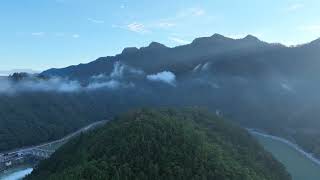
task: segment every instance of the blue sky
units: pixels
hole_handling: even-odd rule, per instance
[[[152,41],[156,41],[172,47],[190,42],[195,38],[201,36],[210,36],[216,32],[230,37],[239,38],[248,34],[252,34],[267,42],[279,42],[289,45],[305,43],[320,37],[320,0],[305,0],[301,1],[289,0],[166,0],[159,1],[145,0],[21,0],[3,0],[0,4],[0,70],[25,69],[44,70],[51,67],[62,67],[70,65],[89,62],[101,56],[114,55],[121,52],[124,47],[133,46],[139,47],[146,46]]]

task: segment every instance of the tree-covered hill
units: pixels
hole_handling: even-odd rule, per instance
[[[320,91],[320,80],[319,76],[320,66],[320,38],[309,43],[292,47],[287,47],[280,44],[268,43],[250,35],[241,39],[233,39],[217,34],[210,37],[197,38],[191,44],[170,48],[155,42],[146,47],[140,48],[126,48],[122,53],[115,56],[102,57],[87,64],[82,64],[59,69],[52,69],[45,71],[40,75],[66,77],[86,82],[92,81],[92,77],[104,76],[120,82],[133,82],[135,87],[139,87],[144,91],[154,92],[149,98],[161,94],[168,94],[164,97],[170,97],[175,104],[206,106],[214,111],[217,109],[230,119],[239,122],[246,127],[261,129],[273,135],[284,137],[304,148],[304,149],[320,158],[320,142],[313,139],[320,139],[320,124],[318,120],[320,117],[318,92]],[[137,83],[137,81],[147,81],[150,76],[160,78],[163,73],[168,71],[175,75],[175,93],[173,97],[169,89],[156,88],[152,89]],[[121,74],[121,78],[113,79],[116,74]],[[160,104],[167,105],[164,98]],[[141,72],[136,75],[132,72]]]
[[[100,58],[90,63],[59,69],[48,70],[36,76],[23,73],[17,73],[7,78],[0,78],[0,152],[14,148],[37,144],[59,138],[91,122],[111,117],[115,114],[136,107],[169,107],[192,106],[206,107],[213,112],[220,112],[223,116],[240,124],[245,127],[260,129],[274,135],[286,138],[302,147],[319,158],[320,154],[320,142],[313,139],[320,139],[320,131],[319,114],[320,100],[318,94],[320,87],[319,69],[320,43],[319,39],[307,44],[296,47],[287,47],[277,44],[266,43],[252,36],[241,39],[232,39],[216,34],[211,37],[198,38],[188,45],[170,48],[155,42],[146,47],[140,48],[126,48],[120,55]]]
[[[283,166],[275,160],[269,153],[265,152],[253,138],[244,130],[234,125],[230,124],[199,109],[174,110],[170,109],[154,110],[143,109],[119,116],[104,127],[88,134],[84,134],[68,143],[56,152],[50,159],[43,161],[35,171],[25,179],[34,180],[50,179],[55,180],[76,180],[83,179],[87,180],[124,179],[162,179],[166,180],[177,179],[250,180],[286,180],[291,179]]]

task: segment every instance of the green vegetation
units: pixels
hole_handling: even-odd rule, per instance
[[[286,180],[291,179],[282,165],[275,160],[244,130],[198,109],[185,109],[180,111],[171,109],[155,110],[144,109],[119,116],[104,127],[87,134],[83,134],[65,145],[54,154],[50,159],[43,161],[33,173],[25,179],[34,180],[50,179],[55,180],[76,180],[134,179],[142,180],[147,179],[187,179],[248,180]]]
[[[36,145],[41,143],[58,139],[81,128],[82,127],[94,121],[102,120],[106,117],[102,113],[98,114],[97,111],[106,112],[105,107],[84,95],[76,94],[68,94],[62,95],[54,93],[42,93],[29,93],[10,95],[6,96],[0,94],[0,152],[25,146]]]

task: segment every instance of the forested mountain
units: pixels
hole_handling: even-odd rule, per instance
[[[232,39],[216,34],[214,36],[195,39],[191,44],[170,48],[155,42],[146,47],[138,48],[125,48],[121,54],[115,56],[103,57],[87,64],[82,64],[59,69],[51,69],[37,75],[30,76],[21,74],[16,74],[7,80],[0,79],[0,105],[1,109],[0,124],[0,149],[5,150],[24,145],[34,144],[37,140],[45,141],[57,138],[85,124],[107,118],[111,118],[114,114],[125,111],[134,107],[155,107],[164,106],[168,107],[193,106],[205,107],[240,124],[244,127],[261,129],[275,135],[287,138],[320,157],[320,131],[320,124],[319,97],[317,93],[320,89],[320,77],[318,73],[320,69],[320,39],[316,40],[310,43],[294,47],[287,47],[280,44],[275,44],[264,42],[255,37],[250,35],[242,39]],[[44,130],[40,139],[32,138],[34,133],[40,129]],[[23,130],[23,136],[15,134]]]
[[[242,180],[246,179],[257,180],[287,180],[291,179],[283,166],[279,163],[268,153],[244,130],[219,118],[210,115],[204,111],[197,109],[191,109],[179,110],[167,109],[157,110],[143,109],[125,114],[117,117],[102,128],[88,134],[84,134],[68,143],[61,148],[49,159],[42,162],[38,167],[27,179],[33,180],[42,179],[54,180],[73,179],[99,180],[108,179],[163,179],[167,180],[174,179],[237,179]]]
[[[215,75],[246,76],[253,78],[269,78],[270,75],[281,75],[288,77],[303,78],[307,76],[308,78],[316,72],[315,70],[319,70],[319,62],[318,58],[320,54],[318,50],[320,47],[320,39],[307,44],[294,47],[287,47],[280,44],[272,44],[264,42],[253,36],[249,35],[242,39],[231,39],[218,34],[209,37],[205,37],[196,39],[190,44],[173,48],[169,48],[159,43],[153,42],[147,47],[138,48],[125,48],[121,54],[115,56],[103,57],[87,64],[82,64],[61,69],[51,69],[41,73],[47,75],[64,76],[77,79],[86,78],[102,73],[111,73],[115,62],[119,62],[139,69],[149,74],[157,73],[163,71],[170,71],[178,75],[187,74],[199,65],[202,67],[208,63],[207,70]]]
[[[280,44],[264,42],[253,36],[249,35],[242,39],[231,39],[218,34],[196,39],[190,44],[173,48],[169,48],[161,44],[154,42],[147,47],[139,48],[127,48],[119,55],[100,58],[88,64],[83,64],[60,69],[51,69],[41,74],[48,76],[60,76],[81,81],[85,84],[91,82],[93,77],[100,76],[126,83],[134,83],[137,89],[141,88],[144,92],[149,91],[150,97],[157,96],[170,97],[170,102],[164,98],[160,103],[161,105],[174,104],[196,105],[209,107],[214,111],[222,112],[231,119],[241,123],[245,126],[265,130],[276,135],[283,136],[297,143],[320,157],[320,142],[316,142],[310,139],[319,139],[320,117],[319,109],[320,103],[317,93],[320,89],[320,59],[320,38],[309,43],[293,47],[287,47]],[[156,76],[158,81],[169,82],[163,71],[172,73],[175,89],[169,87],[163,88],[161,84],[152,84],[160,88],[151,87],[150,82],[145,82],[148,77]]]

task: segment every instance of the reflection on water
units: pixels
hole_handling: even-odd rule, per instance
[[[27,167],[23,168],[14,169],[10,170],[2,174],[0,174],[0,180],[20,180],[33,171],[33,168]]]

